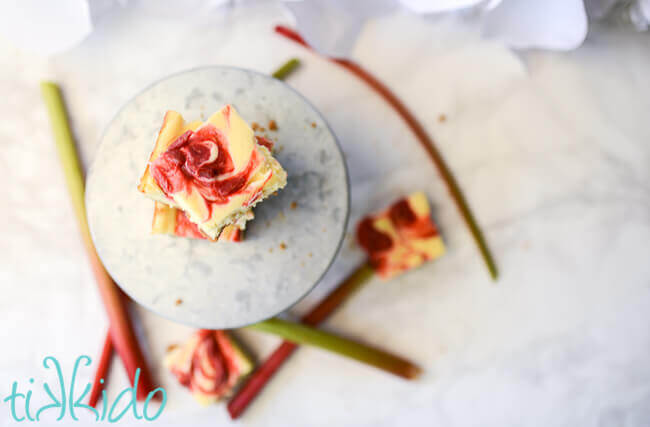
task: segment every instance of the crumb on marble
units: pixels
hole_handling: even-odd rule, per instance
[[[296,201],[292,201],[290,205],[290,209],[294,210],[296,209],[298,205]]]
[[[278,129],[277,124],[275,120],[270,120],[268,124],[268,126],[269,130],[274,131],[276,131]]]
[[[309,259],[310,258],[313,256],[312,252],[309,252],[308,255]]]
[[[287,246],[285,242],[281,242],[279,246],[281,250],[285,250],[287,247]]]
[[[316,128],[316,126],[317,126],[315,122],[312,122],[311,125],[312,128]]]
[[[439,114],[438,118],[438,122],[442,123],[446,122],[447,118],[447,116],[446,115],[441,113],[442,114]]]
[[[256,122],[252,122],[251,124],[251,128],[255,131],[257,131],[260,127],[260,125]]]
[[[178,298],[177,300],[176,298],[175,305],[177,306],[181,305],[183,302],[184,301],[180,298]]]

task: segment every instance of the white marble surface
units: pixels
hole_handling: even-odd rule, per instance
[[[36,83],[45,76],[59,80],[65,89],[85,166],[90,162],[103,127],[122,104],[146,84],[166,74],[204,64],[231,64],[268,72],[289,57],[298,56],[305,66],[289,80],[323,112],[344,145],[352,180],[352,224],[364,212],[382,205],[385,199],[420,187],[427,191],[450,252],[442,259],[391,283],[372,282],[329,321],[325,327],[406,354],[425,367],[426,373],[418,382],[407,382],[314,349],[300,349],[246,414],[240,425],[642,426],[650,425],[650,173],[647,167],[650,160],[650,86],[646,82],[650,61],[648,36],[595,29],[581,49],[567,54],[532,52],[517,56],[498,44],[477,40],[475,32],[443,19],[425,23],[408,16],[391,16],[364,28],[352,56],[390,84],[423,121],[454,170],[487,235],[501,271],[499,283],[491,283],[467,231],[444,188],[408,130],[380,99],[345,71],[272,34],[272,24],[291,21],[279,8],[269,4],[235,12],[225,18],[216,13],[192,13],[183,21],[173,20],[174,13],[153,13],[140,6],[117,10],[100,22],[95,32],[77,48],[47,61],[17,52],[0,41],[0,114],[0,164],[11,185],[0,186],[1,210],[0,316],[3,351],[0,360],[0,395],[9,394],[11,381],[44,377],[41,361],[46,354],[56,355],[68,370],[77,354],[98,354],[107,323],[76,230]],[[166,345],[187,335],[190,330],[136,309],[155,374],[170,393],[170,401],[158,425],[228,425],[225,406],[199,408],[160,366]],[[293,310],[299,312],[330,288],[362,258],[348,243],[333,268],[313,294]],[[241,335],[260,358],[273,348],[277,340],[248,332]],[[112,397],[127,384],[122,368],[115,362],[110,379]],[[6,404],[0,402],[0,425],[11,425]],[[80,381],[90,379],[92,370],[82,371]]]

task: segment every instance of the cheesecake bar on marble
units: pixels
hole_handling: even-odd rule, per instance
[[[254,366],[252,361],[229,332],[222,330],[199,330],[184,344],[170,347],[163,363],[176,377],[180,384],[188,388],[197,401],[202,405],[208,405],[231,395],[235,387],[252,371]]]
[[[385,279],[393,277],[410,269],[419,266],[426,261],[435,259],[445,254],[445,247],[437,228],[431,219],[429,204],[423,192],[417,192],[397,201],[384,211],[374,215],[367,216],[359,222],[356,234],[358,243],[368,255],[369,261],[379,276]]]

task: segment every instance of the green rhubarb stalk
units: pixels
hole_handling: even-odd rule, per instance
[[[361,362],[409,379],[414,378],[420,373],[421,369],[409,361],[381,350],[326,332],[301,324],[287,321],[277,318],[272,318],[246,327],[246,328],[276,335],[286,340],[299,344],[314,346]]]
[[[295,58],[292,58],[274,72],[272,73],[272,77],[277,78],[275,79],[283,80],[297,68],[300,64],[299,60]]]
[[[133,381],[137,368],[141,370],[137,394],[139,399],[144,399],[149,391],[153,390],[153,383],[141,349],[138,342],[122,297],[113,281],[101,262],[93,244],[88,225],[84,200],[84,181],[80,163],[61,92],[57,84],[50,82],[42,82],[40,86],[43,99],[46,105],[56,146],[64,174],[66,183],[89,260],[105,307],[109,318],[111,338],[114,346],[121,358],[131,381]]]
[[[50,82],[41,82],[41,89],[42,97],[46,105],[49,115],[54,139],[64,173],[66,183],[79,226],[85,244],[91,243],[90,234],[87,223],[85,206],[84,201],[84,183],[83,176],[71,130],[60,90],[57,84]]]

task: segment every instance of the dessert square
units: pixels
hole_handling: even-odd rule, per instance
[[[165,234],[188,238],[205,239],[210,240],[209,237],[199,230],[198,226],[189,220],[183,211],[179,209],[171,207],[160,202],[155,202],[154,214],[152,224],[152,234]],[[221,232],[217,240],[221,241],[240,242],[243,238],[243,231],[234,225],[227,225]],[[254,216],[252,211],[248,211],[247,216],[250,221]]]
[[[258,203],[286,185],[286,172],[264,144],[259,143],[251,128],[231,105],[226,105],[210,117],[205,123],[197,122],[186,123],[178,112],[171,111],[167,112],[138,189],[146,195],[157,201],[182,210],[191,222],[197,224],[199,230],[212,239],[216,239],[224,227],[232,224],[243,229],[249,217],[248,211]]]
[[[370,263],[381,278],[388,279],[420,265],[426,261],[435,259],[445,254],[445,247],[437,228],[430,216],[430,208],[425,195],[421,192],[416,192],[405,198],[398,200],[383,212],[363,218],[358,224],[356,234],[358,242],[367,254]]]
[[[169,349],[163,363],[177,378],[180,383],[189,389],[197,401],[203,405],[208,405],[230,395],[232,391],[243,378],[253,370],[253,363],[230,334],[222,330],[199,330],[185,343],[180,346],[173,346]]]

